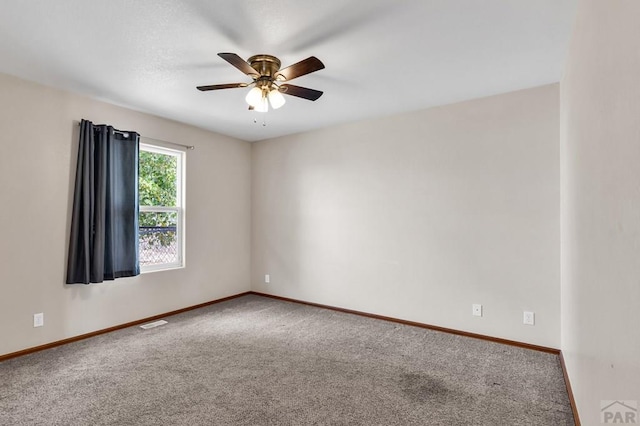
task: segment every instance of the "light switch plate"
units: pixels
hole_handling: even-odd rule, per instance
[[[44,314],[42,313],[37,313],[33,315],[33,327],[42,327],[44,324]]]

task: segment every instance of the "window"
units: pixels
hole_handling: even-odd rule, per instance
[[[183,151],[140,143],[139,164],[139,253],[141,271],[145,272],[184,267],[184,171],[185,155]]]

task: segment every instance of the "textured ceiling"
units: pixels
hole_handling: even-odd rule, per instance
[[[347,122],[399,113],[556,82],[560,80],[575,8],[574,0],[165,0],[2,0],[0,19],[0,72],[5,73],[250,141],[259,140]],[[235,52],[245,59],[260,52],[279,56],[284,67],[314,54],[323,61],[327,69],[296,79],[291,83],[326,92],[316,103],[288,96],[284,108],[264,114],[247,111],[244,99],[246,88],[199,93],[194,86],[219,83],[250,82],[249,78],[218,57],[217,52]]]

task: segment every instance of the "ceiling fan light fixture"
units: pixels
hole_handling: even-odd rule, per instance
[[[266,97],[263,97],[259,103],[255,107],[255,111],[258,112],[268,112],[269,106],[269,104]]]
[[[286,101],[284,97],[279,91],[277,88],[274,88],[269,91],[268,98],[271,105],[274,109],[278,109],[284,105]]]
[[[251,77],[253,81],[249,83],[234,83],[197,86],[196,90],[204,91],[217,90],[244,87],[252,87],[245,95],[245,100],[249,105],[249,109],[261,112],[267,112],[270,104],[273,109],[277,109],[283,106],[286,102],[283,94],[308,100],[315,101],[321,96],[323,92],[316,90],[288,84],[278,86],[278,82],[287,81],[324,69],[324,64],[316,57],[312,56],[280,70],[281,62],[277,57],[265,54],[255,55],[251,57],[246,61],[234,53],[221,52],[217,54],[223,59],[246,75]]]
[[[259,106],[263,103],[263,93],[261,88],[257,87],[253,87],[247,94],[245,99],[247,103],[251,106],[253,106],[257,110]]]

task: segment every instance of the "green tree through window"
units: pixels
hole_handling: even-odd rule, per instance
[[[182,266],[181,227],[182,210],[181,201],[181,176],[183,153],[158,147],[141,144],[139,158],[139,200],[140,204],[139,225],[139,235],[140,263],[143,269],[154,269]]]
[[[177,188],[176,189],[177,177],[177,157],[148,151],[140,151],[139,180],[139,193],[140,205],[144,205],[153,206],[153,205],[176,206]]]

